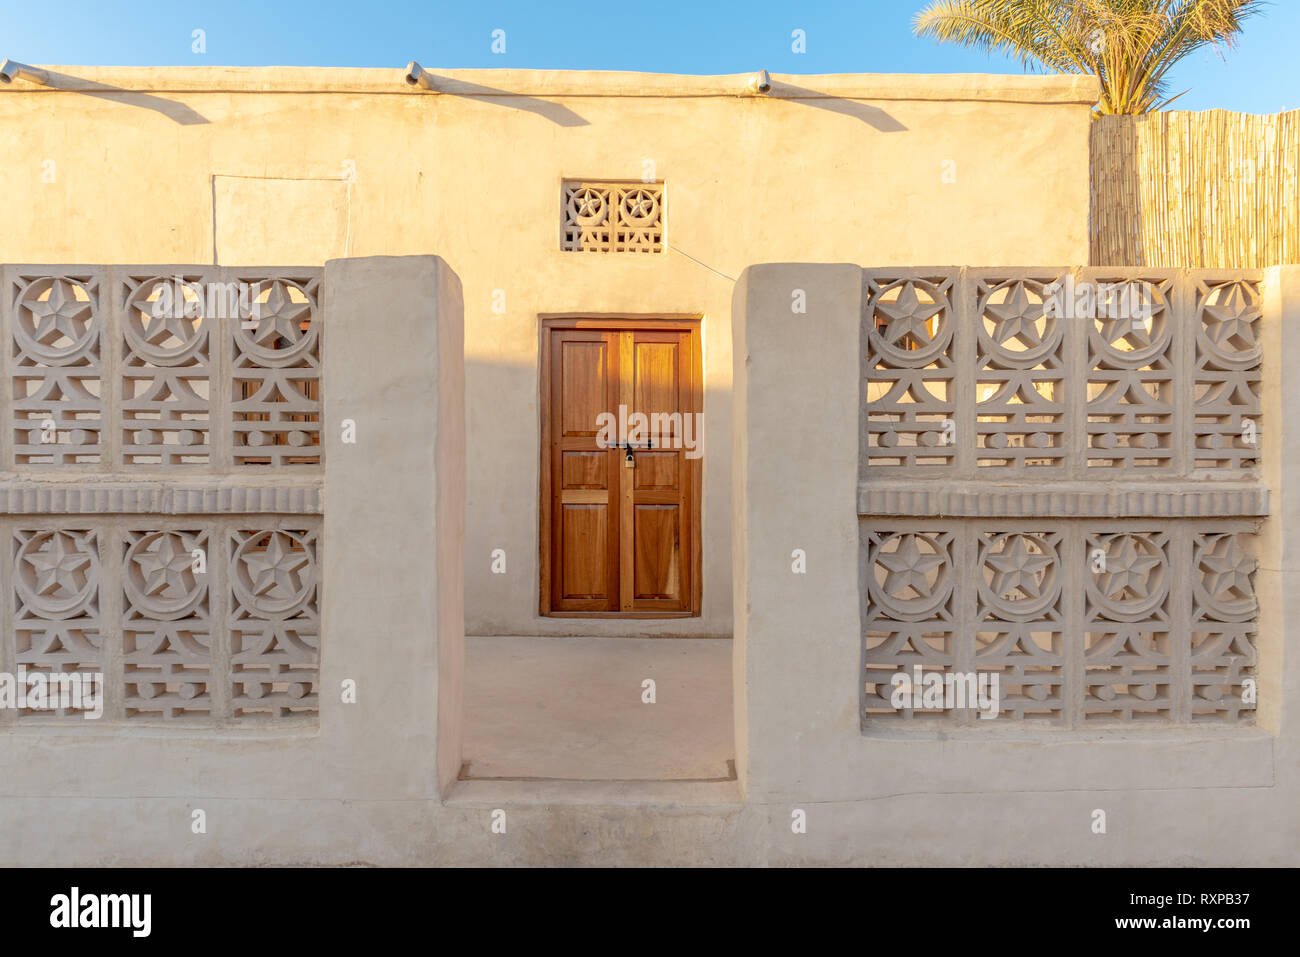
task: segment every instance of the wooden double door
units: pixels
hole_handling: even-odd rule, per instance
[[[700,479],[703,448],[701,366],[698,317],[645,318],[543,317],[541,336],[541,614],[558,616],[675,617],[700,614]]]

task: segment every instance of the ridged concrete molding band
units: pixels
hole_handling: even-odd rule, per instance
[[[859,484],[858,512],[864,516],[1022,517],[1026,518],[1153,517],[1188,518],[1223,515],[1266,516],[1269,510],[1269,489],[1260,485],[1172,488],[1128,487],[1027,489],[1022,487],[997,488],[979,482],[963,486],[945,482],[942,487],[927,487],[918,483],[890,483],[873,480]]]
[[[95,483],[83,483],[72,486],[20,483],[0,483],[0,514],[26,515],[45,514],[261,514],[272,513],[295,514],[320,514],[322,510],[322,488],[318,485],[218,487]]]

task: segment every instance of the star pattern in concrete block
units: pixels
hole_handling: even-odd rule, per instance
[[[187,548],[181,536],[174,533],[163,533],[147,548],[136,553],[133,558],[145,579],[144,594],[154,597],[182,598],[191,594],[196,584],[193,572],[191,550]]]
[[[35,591],[42,596],[51,597],[61,594],[68,596],[78,594],[85,586],[87,578],[85,570],[91,564],[91,556],[79,548],[77,542],[67,533],[56,530],[40,548],[25,555],[25,561],[35,570]]]
[[[1207,302],[1204,308],[1206,335],[1217,346],[1234,348],[1239,351],[1252,351],[1257,345],[1255,323],[1259,313],[1248,300],[1240,283],[1233,283],[1228,286],[1221,287],[1214,302]]]
[[[1125,342],[1135,349],[1149,349],[1153,344],[1151,320],[1129,317],[1107,318],[1098,320],[1101,334],[1106,344],[1113,346],[1121,342]]]
[[[141,308],[141,321],[145,342],[153,346],[167,345],[169,340],[174,340],[174,344],[185,345],[192,341],[198,334],[198,320],[193,317],[187,318],[182,314],[178,316],[177,311],[184,312],[184,303],[169,310],[163,315],[154,315],[150,308]]]
[[[33,339],[44,345],[54,345],[63,337],[74,344],[83,339],[92,320],[93,314],[91,302],[77,298],[74,284],[62,279],[55,279],[46,298],[25,301],[24,305],[35,321]]]
[[[282,339],[291,344],[299,341],[304,334],[301,325],[303,316],[309,313],[312,305],[308,302],[294,302],[283,282],[273,282],[265,302],[258,303],[255,307],[257,325],[253,333],[253,340],[264,347],[273,347],[277,339]]]
[[[576,204],[578,216],[584,218],[593,218],[598,217],[602,214],[605,203],[605,198],[599,191],[592,189],[583,189],[574,194],[574,199]]]
[[[1226,594],[1233,598],[1245,597],[1252,594],[1250,575],[1255,566],[1254,562],[1239,546],[1235,536],[1230,535],[1220,539],[1202,553],[1199,563],[1205,589],[1213,600]]]
[[[1003,345],[1011,341],[1018,342],[1026,348],[1033,348],[1042,344],[1042,334],[1037,323],[1046,321],[1040,304],[1031,304],[1023,282],[1017,282],[1002,303],[987,302],[985,306],[985,313],[993,319],[992,339],[996,344]]]
[[[1099,585],[1103,594],[1108,598],[1122,600],[1126,597],[1140,599],[1149,597],[1153,583],[1151,571],[1162,563],[1162,559],[1139,544],[1140,539],[1133,535],[1122,535],[1106,551],[1105,570],[1099,577]]]
[[[243,561],[249,572],[253,595],[283,598],[290,598],[297,595],[302,587],[301,577],[298,570],[308,562],[308,555],[300,549],[295,549],[289,537],[280,532],[271,532],[265,551],[246,551],[243,555]]]
[[[1047,555],[1031,551],[1027,545],[1033,540],[1024,535],[1011,535],[1000,552],[990,552],[986,557],[986,562],[994,571],[990,587],[994,593],[1004,596],[1017,589],[1027,598],[1038,598],[1041,594],[1042,574],[1053,562]]]
[[[929,573],[944,563],[944,556],[930,551],[923,552],[917,545],[918,536],[914,534],[900,535],[898,548],[894,551],[880,551],[876,559],[887,571],[883,587],[888,594],[900,597],[909,586],[920,596],[927,595],[931,588]]]
[[[655,210],[656,202],[653,196],[643,190],[635,190],[627,193],[624,199],[624,208],[625,214],[629,219],[638,220],[643,219]]]
[[[875,308],[886,317],[884,337],[888,344],[901,348],[908,348],[910,342],[918,347],[928,344],[931,340],[928,322],[942,310],[942,304],[934,301],[923,302],[918,294],[914,284],[908,281],[894,301],[879,300]]]

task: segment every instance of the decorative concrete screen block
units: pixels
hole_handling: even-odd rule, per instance
[[[894,270],[865,271],[862,346],[865,396],[861,466],[863,476],[888,472],[971,477],[979,473],[1040,473],[1040,478],[1081,478],[1103,470],[1126,474],[1255,478],[1259,464],[1260,422],[1259,275],[1117,270]]]
[[[84,465],[103,471],[173,470],[225,472],[260,466],[320,470],[321,269],[303,269],[284,272],[188,266],[155,267],[7,267],[0,307],[0,326],[7,341],[6,374],[12,393],[11,441],[5,443],[7,463],[17,467]]]
[[[235,531],[230,535],[231,641],[231,679],[234,683],[236,715],[263,713],[280,716],[316,711],[320,625],[318,598],[319,565],[315,532],[278,529],[270,531]]]
[[[1259,330],[1262,309],[1259,282],[1239,280],[1214,281],[1198,278],[1194,285],[1197,318],[1194,365],[1195,383],[1193,389],[1194,437],[1193,466],[1197,469],[1238,469],[1259,467],[1258,443],[1242,441],[1257,432],[1260,413],[1261,357]]]
[[[13,454],[17,463],[55,465],[100,463],[103,453],[101,434],[103,427],[102,378],[105,314],[104,270],[79,270],[68,274],[16,273],[5,284],[4,297],[13,402]]]
[[[936,521],[919,520],[864,526],[866,585],[864,596],[866,690],[864,701],[865,718],[983,724],[973,704],[940,696],[925,702],[915,669],[945,676],[998,675],[998,719],[1043,720],[1065,727],[1143,720],[1178,722],[1251,719],[1255,708],[1242,680],[1254,676],[1256,600],[1253,589],[1252,527],[1245,523],[1087,523]],[[904,708],[890,700],[899,687]]]
[[[178,529],[163,531],[126,531],[123,543],[123,662],[125,706],[127,717],[146,716],[166,718],[205,717],[211,714],[212,618],[206,557],[210,550],[208,533],[202,529]]]
[[[562,227],[561,250],[571,251],[662,253],[665,249],[665,195],[663,182],[577,181],[565,180],[562,189]]]
[[[0,639],[0,672],[103,674],[104,723],[218,727],[233,723],[316,724],[321,628],[320,623],[322,269],[259,270],[187,265],[156,266],[0,266],[0,336],[9,344],[0,358],[9,425],[0,439],[0,533],[13,543],[0,558],[0,604],[7,627]],[[74,716],[78,708],[0,709],[0,725]]]
[[[218,280],[213,270],[206,274],[195,272],[168,279],[150,275],[126,275],[118,291],[123,296],[120,424],[123,465],[162,465],[207,464],[210,459],[210,387],[212,368],[212,328],[217,322],[209,312],[211,304],[200,293]]]
[[[39,673],[104,673],[106,700],[103,722],[209,725],[263,719],[316,719],[320,634],[319,519],[298,515],[291,526],[250,521],[250,517],[195,517],[163,525],[138,515],[73,526],[45,518],[39,527],[11,518],[12,560],[4,565],[4,579],[12,581],[12,642],[0,642],[0,659]],[[27,709],[19,717],[64,715],[75,712]]]
[[[976,279],[974,328],[976,339],[976,453],[978,466],[1043,466],[1059,469],[1066,459],[1064,382],[1067,377],[1063,322],[1049,316],[1039,323],[1036,318],[1049,298],[1048,287],[1062,277],[1048,274],[1040,277],[1012,281],[984,278]]]
[[[105,630],[102,626],[101,569],[98,536],[92,528],[18,529],[13,532],[11,554],[13,562],[13,650],[4,657],[22,667],[49,675],[102,673]],[[51,713],[22,708],[19,717],[48,713],[64,716],[80,713],[78,709],[60,707]]]
[[[1253,274],[1038,269],[866,270],[862,332],[863,400],[859,462],[865,727],[881,721],[983,725],[975,700],[981,675],[999,677],[998,717],[1075,728],[1133,723],[1253,722],[1258,607],[1254,586],[1257,519],[1267,513],[1267,491],[1259,482],[1261,423],[1260,277]],[[923,676],[932,672],[970,695],[926,698]]]
[[[235,465],[319,466],[320,391],[319,275],[260,277],[240,274],[240,281],[261,286],[253,295],[256,318],[246,323],[233,324],[234,458]]]
[[[940,530],[890,531],[879,533],[863,528],[864,542],[867,551],[866,604],[866,684],[865,712],[868,717],[884,709],[901,717],[911,717],[912,709],[894,709],[890,704],[892,674],[901,670],[908,674],[909,687],[913,663],[922,663],[926,669],[947,675],[959,667],[956,643],[958,608],[954,605],[956,565],[954,561],[952,533]]]
[[[1111,467],[1129,470],[1176,468],[1174,414],[1177,389],[1175,370],[1186,326],[1171,315],[1172,280],[1138,282],[1153,315],[1145,322],[1119,309],[1099,313],[1095,319],[1084,317],[1088,330],[1087,433],[1089,467]],[[1098,282],[1118,285],[1122,278],[1107,276]]]
[[[1191,709],[1193,719],[1238,719],[1247,708],[1241,703],[1242,678],[1255,675],[1257,654],[1255,641],[1258,611],[1251,574],[1255,564],[1244,552],[1244,546],[1254,544],[1253,536],[1218,532],[1193,535],[1192,545],[1195,573],[1192,578],[1191,659]]]
[[[867,464],[906,468],[949,467],[955,464],[954,421],[957,406],[956,379],[958,356],[955,340],[956,320],[953,314],[953,277],[908,273],[893,273],[866,277],[866,317],[862,340],[865,349],[864,368],[870,370],[866,385],[869,409],[862,448]]]

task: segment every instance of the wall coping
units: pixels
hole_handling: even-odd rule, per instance
[[[368,68],[104,66],[40,65],[51,74],[49,87],[19,79],[2,90],[5,94],[76,92],[202,92],[433,95],[448,94],[475,97],[526,96],[569,97],[761,97],[746,88],[751,73],[707,76],[608,71],[486,69],[428,70],[436,88],[431,91],[405,83],[405,68]],[[1099,98],[1099,84],[1095,77],[1080,75],[921,74],[840,74],[806,75],[773,73],[769,99],[957,100],[1090,105]]]

